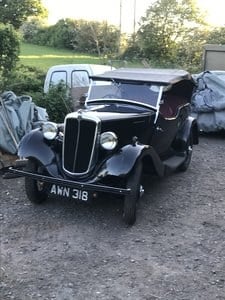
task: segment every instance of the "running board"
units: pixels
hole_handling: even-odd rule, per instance
[[[184,155],[180,156],[173,156],[164,161],[163,162],[163,163],[165,167],[165,174],[175,171],[185,160],[186,158],[186,156],[182,156]]]

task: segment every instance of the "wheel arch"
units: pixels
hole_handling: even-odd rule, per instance
[[[144,166],[144,170],[149,172],[153,172],[162,177],[164,173],[164,167],[159,157],[152,147],[147,145],[139,144],[133,145],[128,145],[124,147],[117,153],[108,159],[103,165],[98,173],[98,177],[106,178],[107,176],[120,177],[126,177],[130,175],[132,171],[137,165],[141,160]]]
[[[183,125],[178,132],[174,142],[174,148],[183,149],[185,149],[188,142],[188,141],[190,134],[192,134],[193,144],[198,144],[199,140],[198,139],[198,127],[196,119],[192,118],[194,117],[189,116],[185,121]]]
[[[54,177],[62,177],[59,173],[57,162],[56,158],[55,153],[51,148],[45,141],[43,136],[39,129],[35,129],[37,130],[33,130],[29,133],[23,137],[19,145],[18,154],[19,157],[34,160],[38,162],[43,166],[44,166],[46,170],[49,174],[50,175]]]

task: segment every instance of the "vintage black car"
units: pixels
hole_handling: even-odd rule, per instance
[[[195,119],[190,116],[190,102],[194,85],[189,73],[183,70],[155,69],[140,69],[122,68],[91,77],[93,82],[90,87],[84,107],[67,115],[63,124],[57,124],[50,122],[44,123],[40,129],[36,129],[25,135],[19,146],[18,154],[21,159],[25,158],[27,162],[24,171],[13,168],[9,171],[25,176],[25,188],[28,199],[33,203],[42,203],[49,195],[65,197],[87,202],[104,193],[107,202],[107,194],[115,194],[124,200],[123,217],[125,222],[130,225],[135,222],[137,201],[144,192],[144,187],[142,181],[143,174],[149,175],[149,181],[152,175],[162,177],[173,171],[185,171],[190,164],[193,145],[198,143],[198,129]]]

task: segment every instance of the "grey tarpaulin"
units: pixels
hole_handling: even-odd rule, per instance
[[[35,105],[30,96],[23,96],[17,97],[13,92],[9,91],[2,94],[0,98],[0,149],[8,153],[12,154],[16,154],[19,142],[26,133],[40,124],[40,122],[48,120],[48,116],[46,110],[42,108]]]
[[[197,88],[192,98],[192,114],[197,120],[198,125],[200,130],[207,132],[212,132],[219,131],[225,128],[225,73],[218,71],[213,71],[211,72],[207,71],[194,76],[193,77],[197,84]]]

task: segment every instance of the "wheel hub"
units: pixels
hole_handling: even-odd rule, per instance
[[[144,194],[144,188],[141,184],[140,186],[140,189],[139,194],[141,198]]]

